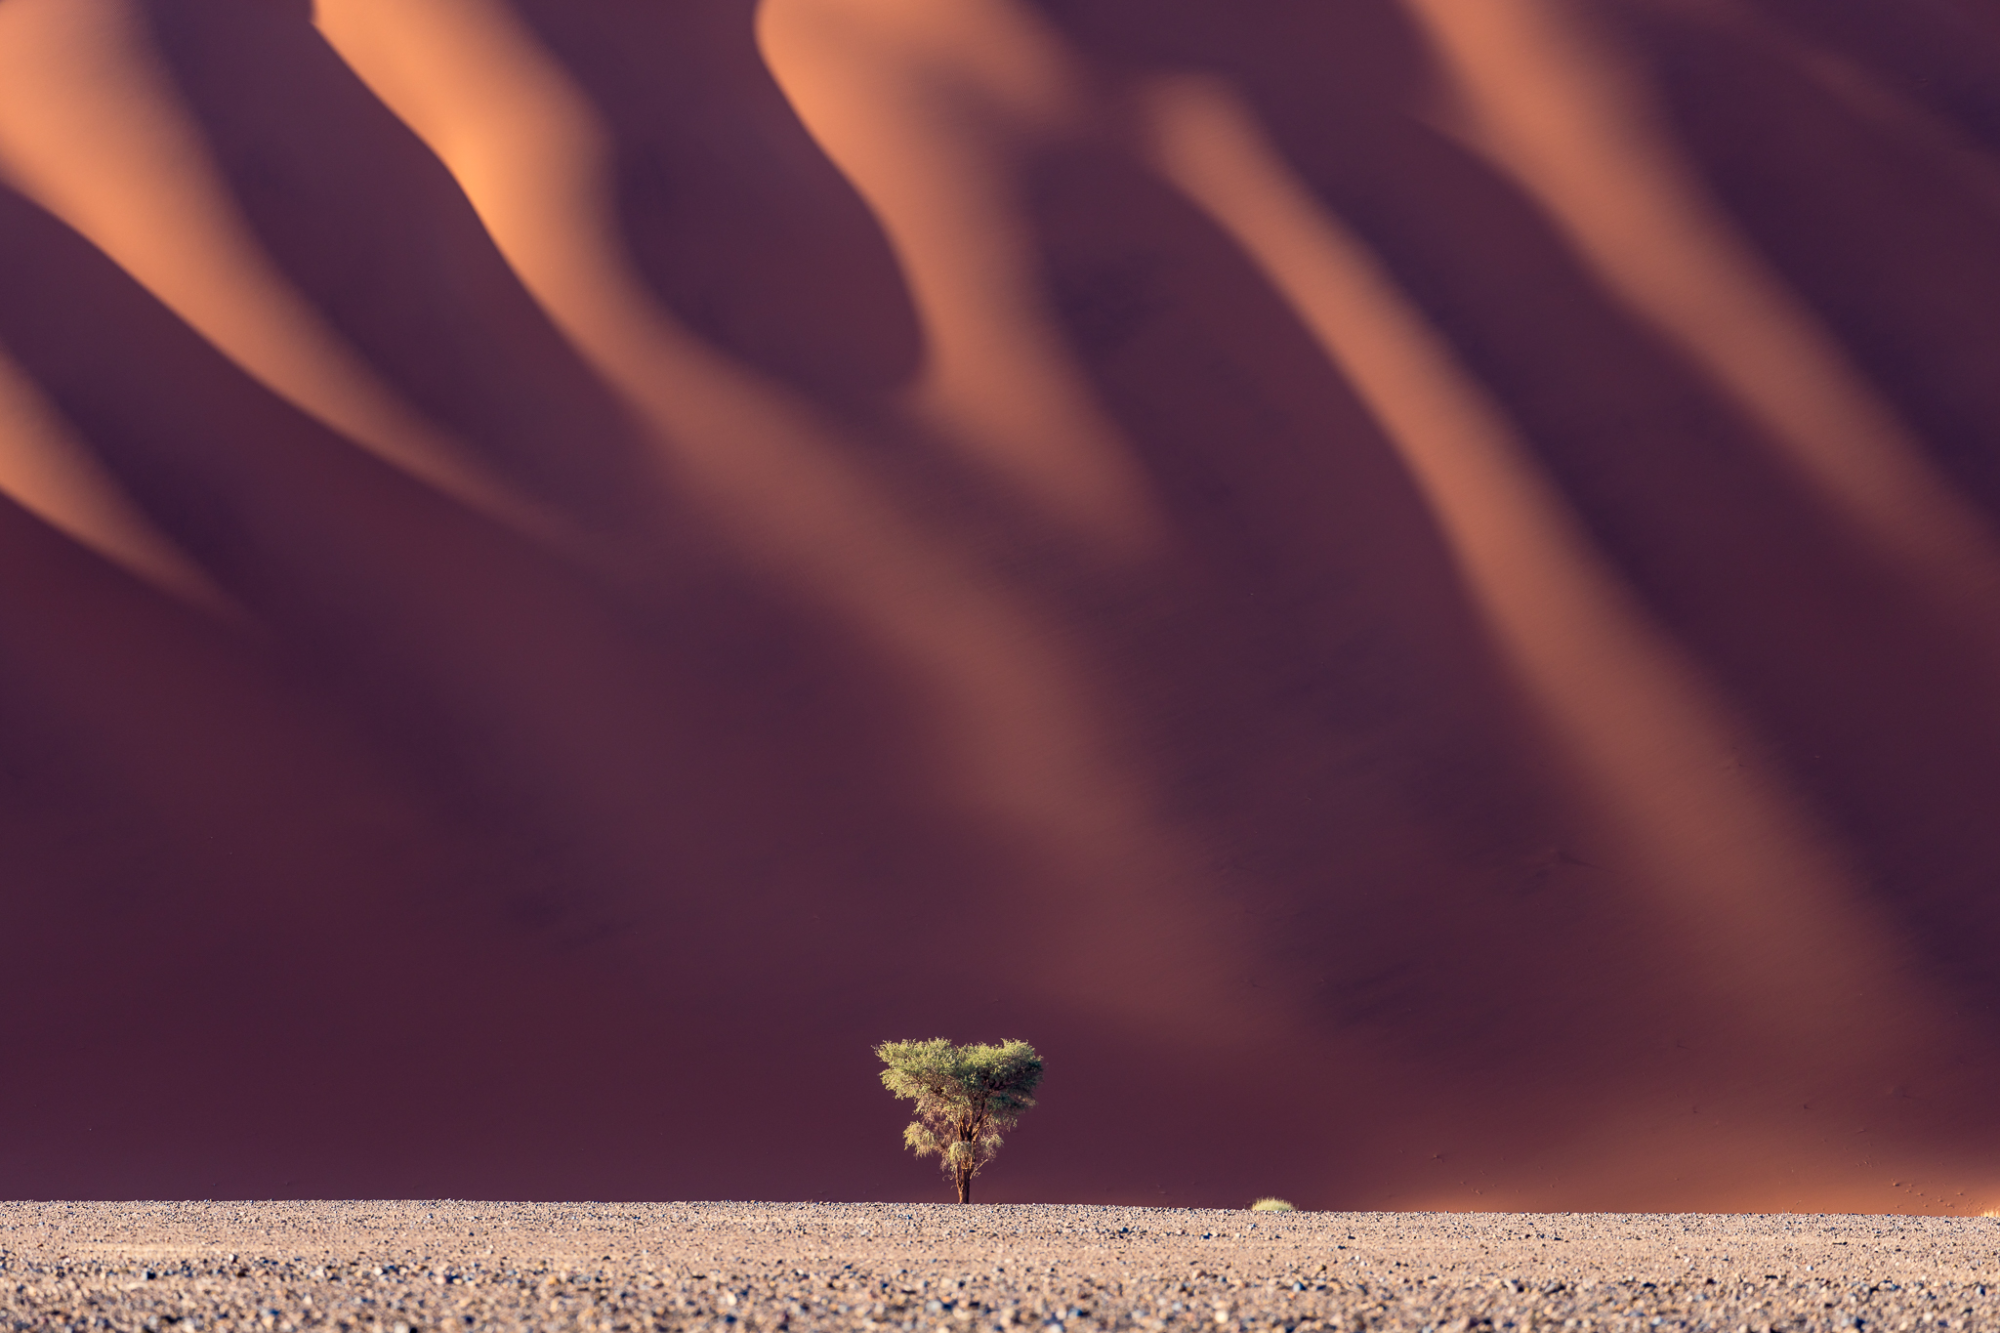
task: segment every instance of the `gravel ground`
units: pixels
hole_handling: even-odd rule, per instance
[[[1820,1215],[1273,1214],[1087,1206],[698,1203],[662,1204],[513,1204],[436,1201],[300,1203],[0,1203],[0,1329],[349,1330],[368,1333],[493,1329],[703,1329],[716,1333],[847,1328],[920,1333],[1248,1330],[1699,1329],[2000,1329],[2000,1239],[2000,1220]]]

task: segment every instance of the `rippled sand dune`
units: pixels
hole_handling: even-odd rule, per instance
[[[1051,1076],[989,1192],[1000,1199],[1216,1205],[1269,1189],[1319,1207],[1972,1212],[2000,1201],[2000,538],[2000,11],[1988,0],[473,0],[0,0],[0,1013],[7,1015],[0,1196],[902,1197],[928,1188],[866,1057],[886,1037],[1031,1038]]]

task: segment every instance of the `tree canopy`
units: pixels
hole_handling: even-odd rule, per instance
[[[1016,1040],[959,1046],[945,1038],[882,1043],[874,1051],[887,1067],[880,1073],[883,1084],[896,1097],[915,1102],[915,1118],[905,1129],[903,1142],[920,1156],[939,1155],[945,1176],[954,1184],[960,1202],[970,1202],[972,1178],[999,1151],[1003,1131],[1011,1131],[1024,1111],[1036,1104],[1032,1094],[1043,1076],[1044,1061],[1029,1043]]]

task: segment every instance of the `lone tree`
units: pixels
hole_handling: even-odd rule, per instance
[[[883,1085],[898,1098],[914,1101],[916,1118],[904,1131],[904,1142],[920,1156],[940,1155],[943,1172],[955,1186],[959,1203],[971,1202],[972,1177],[994,1156],[1002,1143],[1001,1132],[1013,1129],[1023,1111],[1035,1105],[1032,1094],[1043,1076],[1043,1059],[1024,1041],[1006,1041],[999,1044],[956,1046],[946,1038],[923,1041],[884,1042],[874,1052],[887,1066],[881,1073]]]

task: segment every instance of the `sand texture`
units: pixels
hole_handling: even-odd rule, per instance
[[[534,1204],[417,1202],[19,1203],[0,1206],[0,1326],[21,1329],[331,1329],[399,1333],[438,1329],[800,1329],[997,1330],[1389,1329],[1465,1333],[1473,1329],[1893,1330],[1995,1327],[2000,1305],[1988,1292],[2000,1243],[2000,1221],[1850,1215],[1293,1213],[1082,1206],[768,1203]]]
[[[1235,1208],[1267,1191],[1319,1210],[1982,1213],[2000,1196],[2000,2],[1932,0],[0,0],[0,1198],[863,1198],[930,1191],[868,1053],[884,1040],[1031,1041],[1049,1062],[1043,1098],[983,1199]]]

